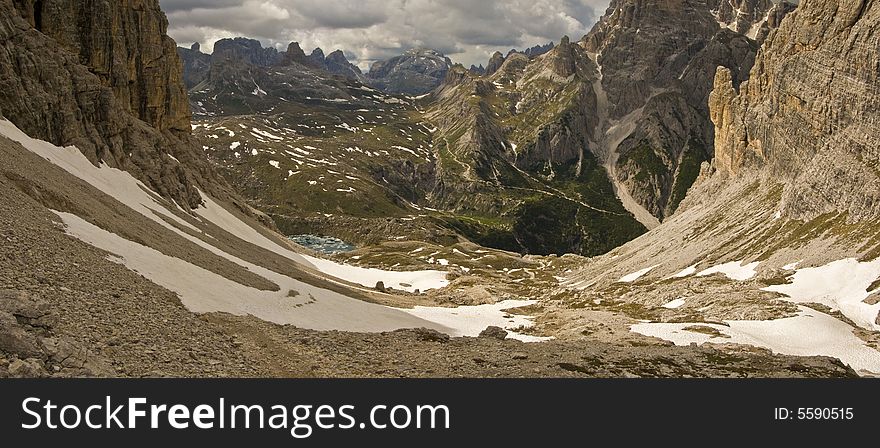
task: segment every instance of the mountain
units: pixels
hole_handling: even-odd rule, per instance
[[[322,49],[318,48],[314,49],[311,54],[307,56],[297,42],[292,42],[288,47],[287,51],[283,56],[284,63],[287,65],[295,63],[322,70],[335,75],[339,75],[350,79],[359,80],[363,80],[363,75],[360,69],[349,61],[341,50],[337,50],[325,56]]]
[[[565,38],[554,50],[533,60],[520,53],[512,54],[495,73],[483,77],[474,76],[461,68],[453,68],[445,83],[431,98],[433,103],[426,116],[439,128],[434,138],[439,161],[437,183],[427,200],[435,208],[452,212],[447,223],[480,244],[524,253],[541,254],[577,253],[587,255],[603,253],[643,233],[645,229],[618,201],[604,169],[589,148],[597,130],[598,117],[594,114],[599,104],[593,88],[598,76],[596,67],[582,47]]]
[[[505,61],[504,55],[500,52],[495,51],[491,57],[487,64],[485,71],[485,75],[491,76],[501,68]]]
[[[532,59],[547,53],[555,47],[555,42],[550,42],[544,45],[537,45],[522,51],[511,49],[506,56],[500,52],[496,52],[491,56],[486,69],[481,72],[473,72],[476,74],[481,75],[486,74],[490,75],[497,71],[502,66],[506,59],[515,54],[522,54]]]
[[[880,5],[865,1],[804,0],[768,36],[747,79],[737,86],[732,70],[719,67],[709,101],[715,136],[715,160],[704,166],[698,180],[676,214],[650,233],[585,265],[566,279],[574,303],[608,303],[622,299],[630,307],[649,310],[682,298],[660,313],[641,317],[657,323],[640,326],[638,331],[682,344],[708,340],[693,332],[709,332],[732,343],[751,339],[751,344],[781,352],[823,353],[838,357],[864,374],[880,370],[876,349],[880,327],[877,281],[880,276],[880,229],[877,224],[880,183],[876,145],[879,76],[877,71]],[[630,284],[616,280],[629,275]]]
[[[426,49],[412,49],[401,55],[388,60],[375,62],[367,75],[369,84],[384,92],[395,94],[422,95],[431,91],[441,84],[452,64],[449,58],[434,50]]]
[[[544,45],[537,45],[527,49],[521,52],[530,58],[534,58],[542,55],[552,50],[555,46],[555,42],[550,42]]]
[[[876,146],[879,12],[875,3],[807,0],[770,32],[746,79],[735,84],[733,67],[715,70],[709,103],[717,147],[681,206],[661,226],[617,248],[605,248],[646,231],[613,192],[614,186],[594,149],[610,130],[603,124],[615,106],[602,101],[605,68],[593,60],[586,44],[567,40],[536,59],[513,53],[492,76],[475,76],[459,65],[448,70],[443,86],[420,99],[386,93],[318,67],[321,53],[277,52],[245,38],[219,42],[207,69],[187,95],[182,64],[157,0],[19,2],[0,0],[0,285],[0,377],[83,376],[184,377],[402,377],[460,376],[565,377],[847,377],[878,372],[877,300],[878,254]],[[364,239],[350,252],[327,256],[293,243],[272,224],[313,232],[345,230]],[[528,256],[477,245],[463,235],[536,251],[575,248],[596,256]],[[633,74],[635,88],[648,81]]]
[[[478,76],[485,75],[486,73],[486,69],[482,64],[479,66],[473,65],[468,69],[470,73]]]
[[[131,2],[122,2],[118,7],[88,2],[61,2],[56,8],[42,3],[7,4],[4,11],[2,80],[5,87],[0,94],[2,114],[27,134],[59,145],[78,147],[89,161],[129,172],[151,190],[184,206],[196,207],[203,202],[198,190],[223,198],[229,195],[228,186],[215,172],[196,146],[190,134],[190,109],[178,64],[174,42],[166,36],[167,21],[155,1],[148,1],[138,10],[132,9]],[[137,29],[129,27],[110,35],[111,23],[140,23]],[[14,62],[22,58],[35,62],[25,64]],[[103,36],[90,40],[89,35]]]
[[[729,67],[735,86],[747,79],[759,45],[743,33],[761,21],[773,6],[773,2],[758,0],[736,2],[695,0],[671,2],[661,0],[613,1],[599,24],[581,41],[598,65],[601,73],[601,96],[606,98],[609,106],[603,127],[607,130],[598,152],[609,170],[613,182],[630,209],[650,228],[673,213],[699,173],[700,165],[713,157],[713,134],[707,106],[716,66]],[[728,10],[734,2],[739,16],[730,17]],[[728,26],[726,21],[736,19],[736,26]]]
[[[713,130],[707,103],[717,66],[730,68],[735,86],[747,78],[759,47],[755,41],[720,24],[711,1],[622,0],[613,2],[597,26],[577,44],[567,38],[548,52],[532,59],[522,53],[494,54],[483,77],[453,68],[443,86],[435,93],[428,117],[438,125],[441,140],[437,186],[429,198],[430,206],[459,214],[452,226],[481,244],[534,254],[571,253],[596,256],[656,226],[674,212],[700,172],[701,164],[713,158]],[[761,18],[769,16],[773,3],[754,2]]]
[[[363,74],[358,67],[350,63],[341,50],[337,50],[326,56],[320,48],[315,49],[307,56],[297,42],[290,43],[286,52],[279,52],[273,48],[263,48],[261,43],[256,40],[238,37],[233,39],[222,39],[215,43],[214,53],[210,55],[201,53],[199,43],[194,44],[190,49],[178,47],[177,51],[183,63],[183,75],[187,89],[191,89],[207,79],[212,66],[215,65],[214,72],[218,71],[220,66],[242,62],[265,70],[272,66],[297,64],[356,80],[363,80]]]
[[[183,64],[183,78],[186,89],[190,89],[196,86],[206,78],[211,65],[211,55],[206,54],[201,52],[200,43],[194,43],[189,49],[181,47],[177,47],[179,57]]]

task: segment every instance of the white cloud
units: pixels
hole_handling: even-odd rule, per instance
[[[512,48],[523,48],[558,40],[565,34],[577,39],[587,33],[608,4],[608,0],[283,0],[159,0],[170,21],[169,34],[182,45],[200,42],[204,51],[211,51],[216,40],[227,37],[243,36],[260,40],[264,45],[285,49],[289,42],[298,40],[307,51],[319,46],[327,52],[340,49],[363,66],[373,61],[394,56],[410,48],[423,47],[433,48],[445,53],[455,61],[465,64],[484,64],[495,50],[505,52]]]

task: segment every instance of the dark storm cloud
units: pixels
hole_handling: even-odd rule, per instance
[[[291,41],[299,41],[306,50],[319,46],[327,52],[341,48],[364,66],[372,61],[393,56],[413,47],[433,48],[448,54],[453,60],[467,64],[485,63],[493,52],[526,47],[557,40],[565,34],[577,39],[588,31],[607,5],[609,0],[159,0],[169,17],[171,36],[184,46],[198,41],[209,52],[215,41],[223,37],[244,36],[261,40],[264,44],[284,48]]]

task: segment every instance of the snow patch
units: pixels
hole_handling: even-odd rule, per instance
[[[854,335],[851,326],[833,317],[809,308],[801,307],[800,313],[797,317],[767,321],[727,321],[728,326],[723,325],[699,323],[642,323],[631,326],[631,331],[647,336],[656,337],[669,341],[681,346],[710,343],[719,344],[741,344],[767,348],[778,354],[801,356],[831,356],[839,359],[858,371],[866,371],[876,374],[880,373],[880,352],[865,345],[864,341]],[[729,337],[720,337],[684,330],[695,325],[710,327]]]
[[[670,309],[677,309],[685,305],[686,303],[685,299],[684,298],[680,298],[671,301],[668,303],[662,306],[663,308]]]
[[[649,267],[625,276],[619,279],[617,283],[632,283],[650,272],[661,265],[654,265],[656,266]]]
[[[880,260],[869,262],[860,262],[855,259],[844,259],[820,267],[799,269],[792,275],[790,284],[768,286],[763,290],[784,294],[797,303],[819,303],[838,310],[861,327],[875,331],[880,330],[880,326],[876,321],[880,312],[880,303],[871,306],[863,301],[870,296],[868,289],[880,276]]]
[[[381,281],[388,287],[409,292],[413,292],[417,289],[421,291],[443,288],[450,283],[446,278],[447,273],[443,271],[430,270],[414,271],[389,271],[373,268],[367,268],[342,264],[324,259],[303,255],[306,260],[320,271],[324,273],[349,282],[371,288],[375,287],[377,283]]]
[[[756,268],[759,266],[760,262],[755,262],[744,266],[744,261],[737,261],[715,266],[701,272],[696,275],[702,277],[720,273],[732,280],[741,281],[746,281],[756,276],[757,274]]]
[[[672,278],[683,278],[688,277],[695,274],[697,271],[697,266],[696,264],[689,267],[674,275],[673,276]]]
[[[476,337],[489,326],[495,326],[511,330],[521,328],[531,328],[534,324],[531,317],[525,316],[508,314],[504,310],[532,305],[537,302],[530,300],[507,300],[494,304],[488,304],[473,306],[465,306],[456,308],[428,307],[418,306],[411,310],[402,310],[414,316],[440,324],[452,329],[451,336]],[[553,338],[532,336],[511,332],[507,337],[525,342],[543,342]]]

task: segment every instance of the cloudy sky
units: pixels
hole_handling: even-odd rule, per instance
[[[275,46],[283,51],[290,41],[298,41],[307,52],[320,46],[326,53],[341,48],[351,60],[365,68],[373,61],[397,55],[410,48],[423,47],[436,49],[464,64],[485,64],[496,49],[505,53],[512,48],[520,49],[557,40],[565,34],[577,39],[586,34],[607,6],[609,0],[159,0],[170,21],[169,34],[183,47],[199,41],[204,51],[211,52],[214,41],[227,37],[243,36],[261,40],[264,46]]]

